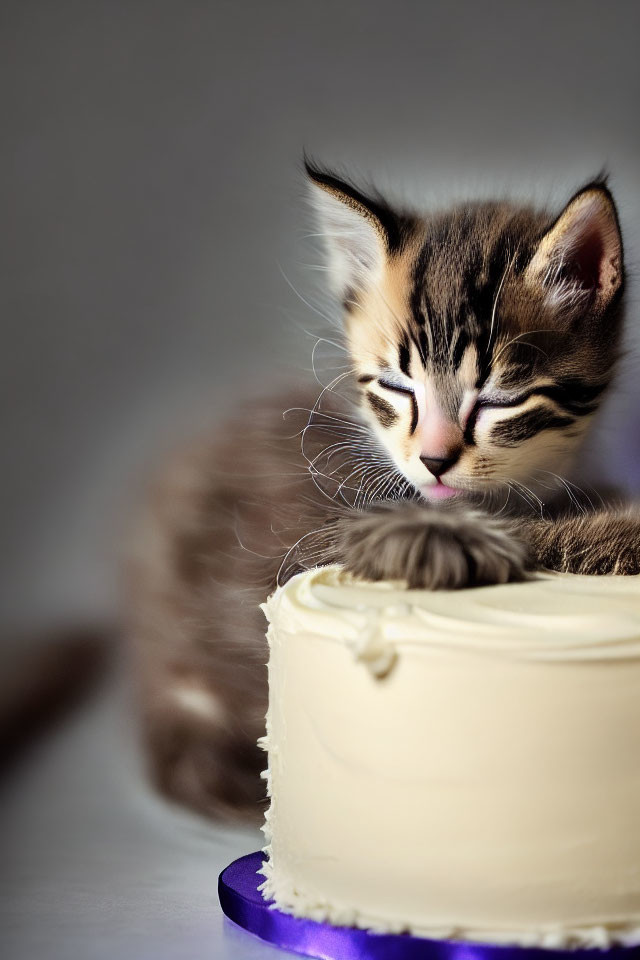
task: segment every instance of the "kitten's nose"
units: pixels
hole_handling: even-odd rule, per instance
[[[461,454],[463,445],[463,434],[461,426],[452,417],[440,407],[432,385],[427,382],[426,390],[427,396],[425,408],[419,424],[420,459],[433,476],[438,478],[456,463]]]
[[[452,465],[453,467],[459,456],[459,452],[454,455],[444,458],[438,458],[423,456],[419,457],[421,461],[434,476],[438,478],[448,470]]]

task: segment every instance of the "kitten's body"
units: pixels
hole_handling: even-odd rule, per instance
[[[621,242],[613,203],[603,183],[592,184],[576,195],[559,218],[507,204],[475,204],[425,219],[394,213],[382,200],[367,198],[348,184],[309,168],[319,196],[336,292],[344,304],[346,335],[354,366],[345,401],[334,395],[317,405],[318,387],[251,408],[214,443],[205,443],[173,464],[152,498],[137,555],[131,605],[145,724],[155,781],[168,794],[210,815],[258,815],[263,791],[258,775],[262,761],[255,742],[263,730],[266,700],[264,621],[258,605],[274,585],[305,565],[338,560],[361,576],[404,578],[412,587],[449,588],[517,579],[538,567],[594,573],[640,573],[640,524],[637,513],[601,510],[585,516],[585,504],[564,516],[553,493],[572,462],[613,373],[618,351],[623,283]]]

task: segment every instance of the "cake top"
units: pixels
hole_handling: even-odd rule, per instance
[[[377,675],[388,672],[400,647],[410,644],[464,648],[486,654],[548,661],[620,659],[640,658],[640,577],[610,576],[606,577],[548,574],[527,582],[449,591],[408,590],[402,583],[357,581],[338,566],[327,566],[298,574],[271,596],[264,608],[270,621],[277,612],[280,624],[291,633],[302,631],[349,644]]]

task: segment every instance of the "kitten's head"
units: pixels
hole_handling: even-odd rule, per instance
[[[552,475],[565,475],[611,378],[619,349],[623,280],[622,241],[613,199],[604,181],[593,181],[577,192],[558,216],[507,203],[473,203],[425,217],[396,212],[378,195],[365,195],[345,180],[306,164],[327,244],[331,281],[344,306],[346,334],[365,413],[377,437],[403,475],[428,499],[484,494],[520,484],[544,486]]]

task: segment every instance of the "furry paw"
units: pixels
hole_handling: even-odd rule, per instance
[[[636,511],[605,511],[580,517],[568,517],[531,525],[529,536],[538,565],[543,568],[564,572],[587,575],[640,575],[640,514]]]
[[[524,544],[513,537],[507,524],[493,517],[476,511],[431,509],[415,504],[383,504],[364,513],[355,513],[340,520],[336,531],[339,557],[348,571],[359,577],[371,580],[404,580],[410,588],[453,589],[526,579],[526,550]]]

